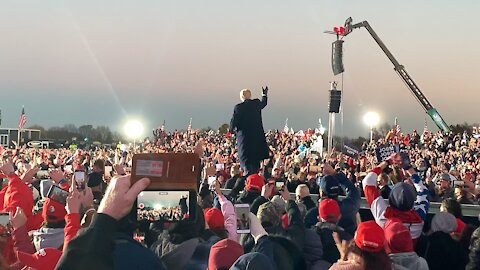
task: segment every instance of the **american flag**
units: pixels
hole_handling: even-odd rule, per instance
[[[22,108],[22,111],[19,122],[19,128],[20,130],[23,129],[26,123],[26,119],[27,121],[25,113],[24,108]]]
[[[289,132],[288,123],[288,119],[287,117],[283,131],[283,133],[288,133]]]
[[[187,128],[187,133],[190,133],[192,130],[192,118],[190,118],[190,120],[189,124]]]

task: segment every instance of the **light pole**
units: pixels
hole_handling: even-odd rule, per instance
[[[140,121],[136,120],[130,120],[125,124],[124,129],[125,134],[130,138],[134,140],[134,148],[135,150],[136,143],[136,139],[138,139],[143,133],[143,125]]]
[[[324,144],[323,140],[323,136],[325,132],[326,131],[324,126],[322,125],[321,120],[320,118],[319,120],[319,131],[320,135],[318,139],[320,146],[320,155],[322,159],[323,157],[323,144]]]
[[[370,128],[370,143],[374,142],[373,141],[373,130],[374,126],[378,125],[379,121],[379,115],[375,112],[369,112],[365,114],[363,118],[365,124],[369,126]]]

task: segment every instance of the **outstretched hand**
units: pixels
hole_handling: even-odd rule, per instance
[[[267,94],[268,96],[268,89],[269,91],[268,86],[264,86],[266,87],[262,87],[262,94],[266,96]]]

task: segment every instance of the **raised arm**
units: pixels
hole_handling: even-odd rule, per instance
[[[267,85],[264,89],[262,86],[262,96],[261,105],[261,109],[265,108],[267,105],[267,101],[268,97],[267,99],[268,91],[268,87]]]
[[[413,168],[409,168],[407,171],[411,176],[414,186],[417,192],[416,202],[415,200],[414,208],[422,219],[425,221],[427,219],[429,207],[430,203],[428,197],[429,192],[427,188],[423,183],[421,179]]]

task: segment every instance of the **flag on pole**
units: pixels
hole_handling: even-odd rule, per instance
[[[164,132],[165,130],[165,121],[164,119],[162,126],[161,127],[161,131]]]
[[[187,133],[191,133],[192,129],[192,118],[190,118],[190,120],[189,124],[187,128]]]
[[[24,109],[24,107],[22,107],[22,111],[19,122],[19,128],[20,130],[23,129],[26,123],[26,119],[27,121]]]
[[[286,118],[285,127],[284,125],[283,133],[287,134],[289,132],[288,123],[288,118]]]
[[[425,119],[424,126],[423,135],[426,135],[428,133],[428,129],[426,117]]]
[[[400,125],[399,125],[397,117],[395,117],[395,124],[396,134],[399,134],[401,131]]]

